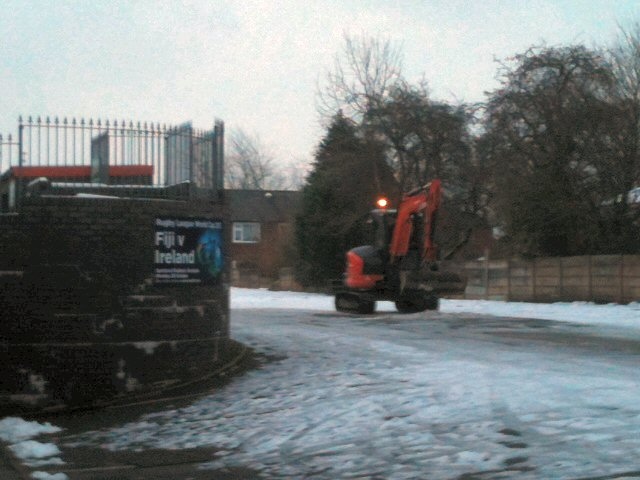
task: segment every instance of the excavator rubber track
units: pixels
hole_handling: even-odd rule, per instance
[[[361,294],[353,292],[342,291],[335,294],[335,307],[337,311],[344,313],[359,314],[366,315],[374,313],[375,309],[375,300],[372,300]]]
[[[429,271],[431,272],[421,273],[418,281],[421,290],[429,291],[438,296],[463,294],[466,287],[466,280],[457,273],[449,271]]]
[[[408,283],[399,295],[396,290],[373,290],[361,291],[350,289],[338,280],[333,282],[332,287],[335,298],[335,307],[338,312],[365,315],[374,313],[376,301],[390,301],[395,303],[397,310],[401,313],[416,313],[428,310],[437,310],[439,306],[439,300],[441,296],[456,295],[463,293],[466,285],[466,280],[455,272],[430,271],[421,274]]]

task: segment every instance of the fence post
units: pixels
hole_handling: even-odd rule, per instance
[[[561,301],[565,300],[564,299],[564,267],[563,258],[565,257],[558,257],[559,279],[559,296]]]
[[[215,151],[215,165],[214,178],[217,197],[220,198],[224,190],[224,122],[221,120],[215,120],[214,125],[214,133],[215,143],[214,147]]]
[[[188,195],[190,198],[193,194],[193,188],[198,186],[197,180],[194,174],[194,163],[195,163],[193,142],[194,142],[195,129],[192,128],[188,130],[189,146],[189,153],[188,151],[189,159],[189,175],[190,187]]]
[[[170,185],[171,166],[169,148],[169,139],[171,126],[168,131],[166,124],[159,125],[161,133],[158,149],[163,152],[161,156],[164,158],[164,186]]]
[[[510,258],[508,259],[507,260],[507,291],[506,300],[508,303],[511,299],[511,258]]]
[[[593,301],[593,282],[592,261],[592,256],[588,254],[587,258],[588,274],[588,301]]]
[[[537,282],[536,262],[536,258],[531,259],[532,265],[532,290],[533,302],[537,302],[537,290],[536,286]]]
[[[23,164],[23,158],[24,154],[23,147],[23,130],[24,128],[23,123],[22,116],[19,116],[18,137],[18,162],[19,172],[22,170]],[[15,192],[15,209],[19,211],[22,201],[22,195],[23,189],[22,180],[19,173],[15,178],[16,185]]]
[[[619,296],[618,303],[622,304],[623,302],[624,304],[624,255],[620,254],[619,275]]]
[[[484,262],[483,281],[485,289],[485,300],[489,300],[489,249],[485,247],[484,258]]]

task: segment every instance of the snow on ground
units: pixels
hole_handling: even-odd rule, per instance
[[[260,478],[362,478],[409,479],[452,479],[471,472],[496,472],[495,478],[535,479],[589,477],[637,472],[640,441],[639,373],[637,355],[616,352],[581,350],[485,336],[483,322],[477,327],[446,315],[458,312],[585,323],[611,327],[640,328],[640,305],[600,305],[573,302],[551,305],[486,301],[442,300],[440,321],[424,321],[424,314],[372,317],[334,316],[333,298],[327,295],[232,288],[231,297],[233,338],[277,359],[238,378],[225,387],[185,407],[144,415],[136,421],[101,430],[74,434],[60,440],[62,450],[78,446],[135,451],[153,448],[182,449],[212,446],[218,449],[212,461],[199,466],[205,469],[247,467],[260,472]],[[379,302],[378,311],[394,311],[393,303]],[[9,438],[14,444],[28,440],[23,434]],[[58,479],[43,472],[41,478]]]
[[[600,305],[584,302],[558,303],[549,304],[478,300],[457,300],[441,299],[440,311],[444,313],[471,313],[504,317],[541,319],[586,324],[615,326],[640,329],[640,302],[624,305],[612,304]],[[232,287],[231,292],[231,309],[288,309],[334,311],[333,296],[321,294],[293,292],[280,292],[263,289],[247,289]],[[377,311],[382,312],[396,311],[392,302],[377,302]]]
[[[615,326],[622,327],[640,328],[640,303],[636,302],[626,305],[612,304],[600,305],[584,302],[541,304],[534,303],[473,300],[442,300],[441,311],[451,313],[469,313],[484,314],[503,317],[532,318],[586,324]]]
[[[67,437],[64,447],[91,446],[113,450],[180,449],[214,446],[219,449],[212,460],[200,466],[205,469],[246,467],[260,472],[260,478],[319,478],[451,479],[475,472],[495,472],[494,478],[526,479],[594,477],[638,470],[637,453],[640,449],[639,375],[636,355],[564,348],[557,345],[486,336],[487,322],[458,322],[455,316],[440,316],[441,321],[425,321],[424,314],[396,316],[334,316],[331,296],[233,288],[231,293],[233,338],[278,359],[244,375],[221,390],[184,408],[145,415],[135,422]],[[627,306],[575,304],[541,305],[447,300],[441,305],[444,312],[471,312],[586,322],[629,323],[639,316],[638,304]],[[392,304],[381,304],[382,310],[393,310]]]

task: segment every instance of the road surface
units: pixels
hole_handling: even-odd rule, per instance
[[[57,462],[27,469],[64,474],[68,479],[150,478],[477,479],[593,479],[640,478],[640,333],[636,330],[530,319],[501,318],[472,314],[428,312],[409,316],[386,312],[364,317],[316,311],[245,309],[232,312],[232,337],[254,348],[263,364],[207,395],[181,403],[96,412],[48,419],[63,430],[36,440],[58,446]]]

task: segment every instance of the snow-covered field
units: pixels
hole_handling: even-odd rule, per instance
[[[640,467],[640,355],[632,351],[584,348],[581,335],[594,335],[615,330],[617,337],[640,338],[640,305],[536,304],[454,300],[442,300],[441,313],[394,315],[392,303],[380,303],[380,314],[369,317],[334,315],[332,296],[232,288],[232,337],[278,359],[238,378],[222,389],[185,407],[144,415],[135,421],[97,430],[68,434],[56,432],[57,426],[10,419],[0,420],[0,436],[25,463],[38,471],[39,478],[65,480],[65,451],[79,446],[132,451],[160,448],[176,450],[209,446],[218,449],[215,457],[197,467],[206,470],[245,467],[258,471],[261,478],[303,478],[456,479],[468,473],[481,478],[555,479],[636,477]],[[531,342],[516,335],[542,332],[546,334],[578,335],[569,346],[551,341]],[[562,323],[518,321],[518,317],[544,319]],[[516,336],[495,335],[493,328]],[[55,441],[45,435],[55,433]]]

